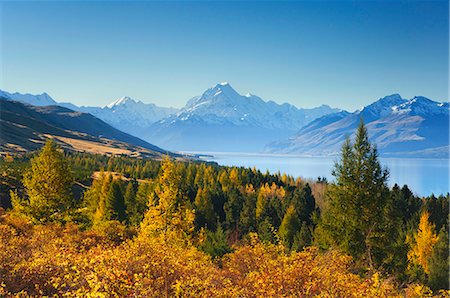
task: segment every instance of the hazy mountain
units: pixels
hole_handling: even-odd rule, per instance
[[[371,141],[376,143],[380,152],[385,156],[432,157],[449,157],[449,104],[436,102],[424,97],[419,96],[408,100],[402,98],[398,93],[383,98],[353,113],[342,112],[328,115],[317,119],[302,128],[293,136],[283,141],[272,142],[266,146],[265,151],[275,153],[287,153],[307,155],[334,155],[338,154],[345,137],[353,134],[361,118],[363,118],[367,126]]]
[[[43,93],[38,95],[28,94],[22,94],[17,92],[13,93],[11,93],[4,91],[0,90],[0,97],[6,98],[18,101],[25,103],[27,103],[34,106],[42,106],[57,105],[57,102],[50,97],[47,93]]]
[[[195,97],[188,101],[185,107],[177,113],[155,123],[142,137],[166,148],[181,150],[204,151],[260,151],[267,142],[289,136],[303,126],[316,118],[339,110],[325,105],[312,109],[300,109],[286,103],[280,105],[272,101],[264,101],[259,97],[251,94],[241,95],[234,90],[228,83],[220,83],[207,90],[200,96]]]
[[[71,110],[89,113],[117,128],[125,132],[138,136],[142,135],[152,124],[178,111],[178,109],[172,108],[159,107],[153,104],[147,104],[129,97],[122,97],[103,107],[89,106],[79,106],[66,102],[60,103],[55,101],[46,93],[39,95],[12,93],[5,92],[0,90],[0,96],[32,105],[37,106],[42,106],[57,105],[71,109]]]
[[[148,104],[141,101],[135,100],[129,97],[123,97],[103,107],[87,107],[83,106],[78,108],[78,110],[89,113],[101,119],[115,127],[123,131],[134,135],[140,137],[146,132],[152,124],[178,111],[178,109],[172,108],[160,107],[153,104]]]
[[[33,106],[10,100],[0,96],[0,130],[0,150],[4,152],[24,152],[37,149],[44,143],[47,138],[53,138],[64,147],[70,150],[92,152],[106,154],[110,153],[117,154],[152,156],[162,156],[166,151],[135,137],[114,128],[108,124],[90,114],[75,111],[59,106]]]

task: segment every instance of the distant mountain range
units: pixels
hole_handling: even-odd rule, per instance
[[[302,109],[286,103],[278,104],[273,101],[266,101],[257,96],[249,94],[242,95],[237,92],[227,83],[220,83],[208,89],[201,95],[190,99],[182,109],[160,107],[126,97],[121,98],[103,107],[79,107],[70,103],[58,103],[45,93],[40,95],[0,92],[1,96],[38,106],[57,105],[81,112],[90,113],[114,127],[164,149],[181,151],[232,152],[259,152],[322,156],[330,156],[337,155],[346,136],[352,136],[361,118],[367,125],[371,140],[375,142],[383,156],[425,157],[449,157],[449,104],[436,102],[420,96],[407,100],[396,94],[384,97],[353,113],[323,105],[313,109]]]
[[[90,114],[78,112],[62,107],[54,105],[48,106],[34,106],[7,99],[3,93],[0,97],[0,153],[22,153],[38,149],[42,146],[46,139],[52,138],[64,148],[74,151],[84,151],[94,153],[154,157],[159,157],[171,153],[140,139],[123,132],[113,127]]]
[[[382,156],[403,157],[436,157],[449,158],[449,103],[439,103],[424,97],[418,96],[408,100],[403,98],[398,93],[380,99],[358,111],[351,113],[344,111],[324,116],[313,121],[299,130],[295,135],[283,141],[272,142],[266,146],[265,152],[289,154],[310,155],[338,155],[344,140],[347,136],[352,136],[361,118],[366,123],[371,141],[375,142]]]
[[[286,103],[280,105],[272,101],[264,101],[259,97],[251,94],[241,95],[234,90],[228,83],[220,83],[206,90],[201,96],[195,97],[188,101],[185,107],[178,112],[153,124],[146,134],[142,136],[145,140],[153,140],[157,144],[165,148],[189,151],[220,151],[243,152],[259,152],[267,142],[291,135],[303,126],[316,118],[339,110],[325,105],[311,109],[301,109]]]
[[[79,107],[70,103],[58,103],[45,94],[33,96],[28,94],[11,93],[3,92],[4,96],[34,105],[59,105],[74,110],[92,114],[118,129],[136,136],[151,143],[170,150],[185,151],[235,151],[258,152],[270,141],[286,138],[293,134],[304,125],[321,116],[339,111],[324,105],[311,109],[302,109],[286,103],[280,105],[272,101],[264,101],[260,97],[249,94],[244,96],[239,94],[227,83],[220,83],[206,90],[202,95],[193,98],[181,109],[159,107],[153,104],[147,104],[127,97],[123,97],[103,107]],[[37,100],[43,97],[47,100]]]

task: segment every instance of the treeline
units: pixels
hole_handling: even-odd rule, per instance
[[[348,140],[343,146],[341,159],[334,167],[335,183],[329,183],[323,179],[311,182],[286,175],[263,173],[255,169],[219,166],[209,163],[165,160],[161,161],[130,158],[123,156],[112,157],[80,153],[63,153],[50,141],[37,157],[1,161],[1,170],[12,181],[16,181],[11,192],[12,210],[8,216],[24,217],[35,224],[54,225],[75,225],[82,231],[93,232],[118,245],[132,241],[157,241],[174,249],[195,248],[209,255],[219,267],[251,243],[255,243],[254,234],[263,247],[283,247],[283,254],[293,258],[310,246],[318,248],[324,253],[338,251],[353,257],[352,270],[360,275],[373,278],[394,276],[398,288],[415,283],[426,285],[437,293],[442,289],[448,289],[448,226],[449,195],[418,198],[406,186],[387,188],[388,170],[381,167],[375,147],[369,143],[365,127],[361,123],[353,143]],[[80,195],[75,195],[74,182],[81,188]],[[420,287],[421,294],[430,291],[425,287]],[[166,293],[171,292],[172,283]]]

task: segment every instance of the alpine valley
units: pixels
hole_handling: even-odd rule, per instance
[[[407,100],[396,94],[387,96],[353,113],[323,105],[312,109],[298,108],[288,103],[280,104],[273,101],[266,101],[259,97],[251,94],[241,95],[227,83],[220,83],[206,90],[202,94],[191,99],[180,109],[157,106],[127,97],[122,97],[103,107],[77,106],[71,103],[58,103],[45,93],[38,95],[11,93],[0,91],[0,96],[36,106],[58,105],[78,112],[89,113],[123,132],[128,133],[166,150],[200,152],[260,152],[280,154],[292,154],[308,156],[333,156],[339,153],[341,146],[347,135],[351,135],[362,118],[366,124],[372,141],[376,143],[381,154],[385,156],[448,158],[449,148],[449,104],[437,102],[418,96]]]

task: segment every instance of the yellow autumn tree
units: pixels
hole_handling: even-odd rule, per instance
[[[162,162],[161,166],[161,170],[158,183],[156,186],[155,192],[149,201],[149,208],[141,225],[141,236],[148,238],[156,238],[160,240],[164,243],[171,242],[189,242],[191,234],[194,229],[194,225],[195,213],[185,203],[182,197],[179,186],[181,177],[176,173],[174,164],[170,158],[166,157]]]
[[[412,240],[408,240],[412,245],[411,249],[408,253],[408,260],[412,263],[421,265],[423,268],[425,273],[429,274],[428,258],[430,257],[434,246],[438,240],[438,237],[435,232],[435,228],[433,224],[429,222],[429,213],[425,210],[421,215],[417,233]]]
[[[28,210],[28,214],[35,220],[39,222],[45,222],[59,220],[63,218],[66,211],[72,207],[73,203],[71,188],[73,181],[72,171],[61,149],[53,140],[49,139],[36,157],[31,159],[31,167],[24,173],[23,184],[28,195],[28,199],[20,201],[14,200],[15,206],[13,207],[23,210]]]

